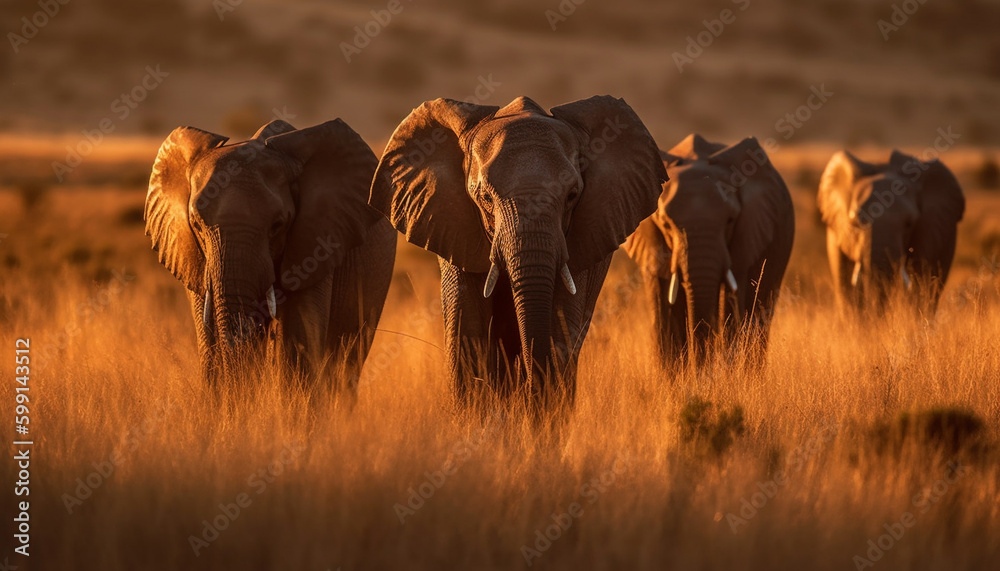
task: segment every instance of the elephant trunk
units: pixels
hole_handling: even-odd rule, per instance
[[[691,273],[688,299],[689,307],[691,344],[690,348],[699,362],[705,355],[711,342],[719,327],[719,293],[720,279],[711,272],[701,268],[696,268]]]
[[[545,395],[548,391],[547,383],[555,371],[555,364],[552,358],[552,319],[554,291],[559,271],[563,263],[560,253],[565,251],[564,239],[555,224],[543,224],[536,221],[529,227],[515,232],[508,224],[498,229],[499,251],[509,275],[527,380],[536,397]]]
[[[862,271],[869,270],[870,275],[866,276],[871,284],[875,302],[881,307],[889,296],[890,290],[906,280],[909,276],[905,273],[906,255],[906,250],[901,230],[885,225],[872,227],[869,250],[866,254],[870,263],[866,266],[862,263]]]
[[[258,294],[256,284],[242,279],[235,280],[225,280],[218,286],[217,321],[221,336],[230,346],[239,346],[253,341],[262,335],[267,321],[260,311],[260,307],[263,294]]]
[[[718,255],[719,251],[726,252],[724,243],[712,248],[699,247],[699,236],[689,236],[689,250],[687,260],[685,291],[688,304],[689,326],[689,356],[699,363],[703,361],[713,340],[720,329],[720,288],[729,269],[727,256]]]
[[[212,255],[208,257],[208,268],[205,281],[211,285],[207,293],[203,318],[206,330],[212,334],[221,367],[224,372],[232,372],[241,354],[248,350],[255,350],[262,347],[270,317],[269,306],[270,289],[273,278],[273,264],[269,256],[261,255],[259,249],[226,244],[220,239],[218,244],[213,244]]]

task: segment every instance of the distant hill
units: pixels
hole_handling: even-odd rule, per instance
[[[162,135],[177,125],[188,124],[244,137],[277,112],[302,126],[340,115],[373,143],[382,143],[405,113],[426,99],[443,96],[502,104],[523,93],[549,106],[599,93],[620,95],[635,107],[664,147],[693,130],[726,141],[750,134],[795,142],[826,141],[838,144],[930,145],[941,127],[959,133],[958,144],[1000,145],[1000,2],[979,0],[873,1],[712,0],[698,3],[592,0],[499,1],[417,0],[340,1],[335,7],[321,1],[233,0],[95,0],[65,4],[28,40],[23,21],[40,10],[37,0],[7,0],[0,10],[0,29],[8,36],[0,55],[0,131],[64,132],[96,127],[104,117],[112,120],[116,133]],[[169,74],[123,119],[112,110],[115,101],[141,83],[151,65]],[[832,93],[817,109],[806,108],[813,87]],[[13,50],[10,32],[27,39]]]

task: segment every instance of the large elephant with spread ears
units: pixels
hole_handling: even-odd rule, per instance
[[[701,362],[715,343],[734,340],[741,331],[753,358],[761,357],[766,346],[771,320],[793,244],[795,227],[793,203],[786,185],[755,138],[747,138],[731,146],[710,142],[694,133],[662,156],[671,180],[664,185],[657,211],[640,225],[626,243],[626,249],[639,266],[654,307],[654,326],[659,356],[666,366],[678,362]]]
[[[837,152],[829,162],[822,176],[817,199],[822,218],[827,227],[827,250],[838,303],[841,307],[881,306],[893,289],[902,286],[919,306],[935,310],[955,253],[958,223],[963,217],[965,206],[963,191],[951,171],[938,160],[924,161],[894,150],[886,163],[873,164],[862,161],[846,151]]]
[[[310,378],[333,376],[335,385],[353,389],[373,339],[392,275],[396,233],[380,214],[367,206],[368,190],[378,160],[366,143],[342,119],[299,130],[280,120],[264,125],[250,140],[226,145],[228,138],[192,127],[179,127],[170,134],[160,148],[152,170],[145,207],[146,230],[162,264],[185,285],[192,309],[205,378],[212,381],[237,371],[233,366],[248,355],[263,354],[263,347],[282,363]]]
[[[439,99],[423,103],[397,127],[381,159],[371,189],[370,204],[385,215],[408,240],[439,255],[447,355],[457,394],[462,403],[481,393],[475,385],[506,395],[525,387],[534,404],[572,403],[575,390],[577,358],[613,253],[643,218],[653,211],[665,172],[655,144],[639,117],[623,100],[607,96],[598,96],[545,110],[532,100],[521,96],[503,108]]]

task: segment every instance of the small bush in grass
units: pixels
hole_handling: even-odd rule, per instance
[[[20,195],[22,203],[26,212],[31,212],[40,205],[48,193],[49,189],[48,185],[42,183],[37,181],[24,182],[20,187]]]
[[[948,407],[901,413],[892,421],[876,423],[870,433],[870,439],[876,453],[898,455],[908,446],[936,453],[952,456],[964,451],[977,452],[983,443],[984,422],[971,411],[955,407]]]
[[[144,207],[140,205],[126,208],[120,212],[118,219],[120,225],[125,226],[144,226]]]
[[[736,438],[745,433],[744,412],[741,406],[735,405],[727,409],[715,405],[709,401],[695,396],[684,407],[681,411],[679,419],[682,440],[701,450],[709,452],[716,456],[723,454],[734,442]]]

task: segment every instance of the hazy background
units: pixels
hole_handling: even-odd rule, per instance
[[[502,105],[523,93],[548,106],[603,93],[624,97],[638,112],[662,146],[669,147],[692,130],[727,142],[746,135],[777,136],[776,122],[805,102],[814,84],[836,94],[791,139],[796,143],[820,140],[850,145],[927,146],[938,128],[951,126],[967,145],[1000,145],[1000,3],[981,0],[925,0],[900,28],[884,40],[876,22],[892,19],[894,2],[889,0],[761,0],[678,2],[587,0],[578,6],[563,0],[576,10],[553,30],[545,11],[559,12],[558,0],[399,0],[403,9],[348,64],[341,50],[387,1],[245,0],[218,16],[219,9],[241,0],[71,0],[15,54],[8,37],[0,51],[0,133],[75,133],[111,116],[111,102],[140,82],[146,65],[159,66],[170,76],[123,121],[116,120],[116,133],[162,137],[177,125],[191,125],[243,138],[271,117],[274,109],[285,110],[298,127],[341,116],[374,145],[381,145],[401,119],[422,101],[440,96],[469,99],[483,76],[501,84],[483,102]],[[672,58],[727,7],[737,18],[680,73]],[[36,0],[5,0],[0,11],[0,30],[21,34],[22,18],[40,10]]]

